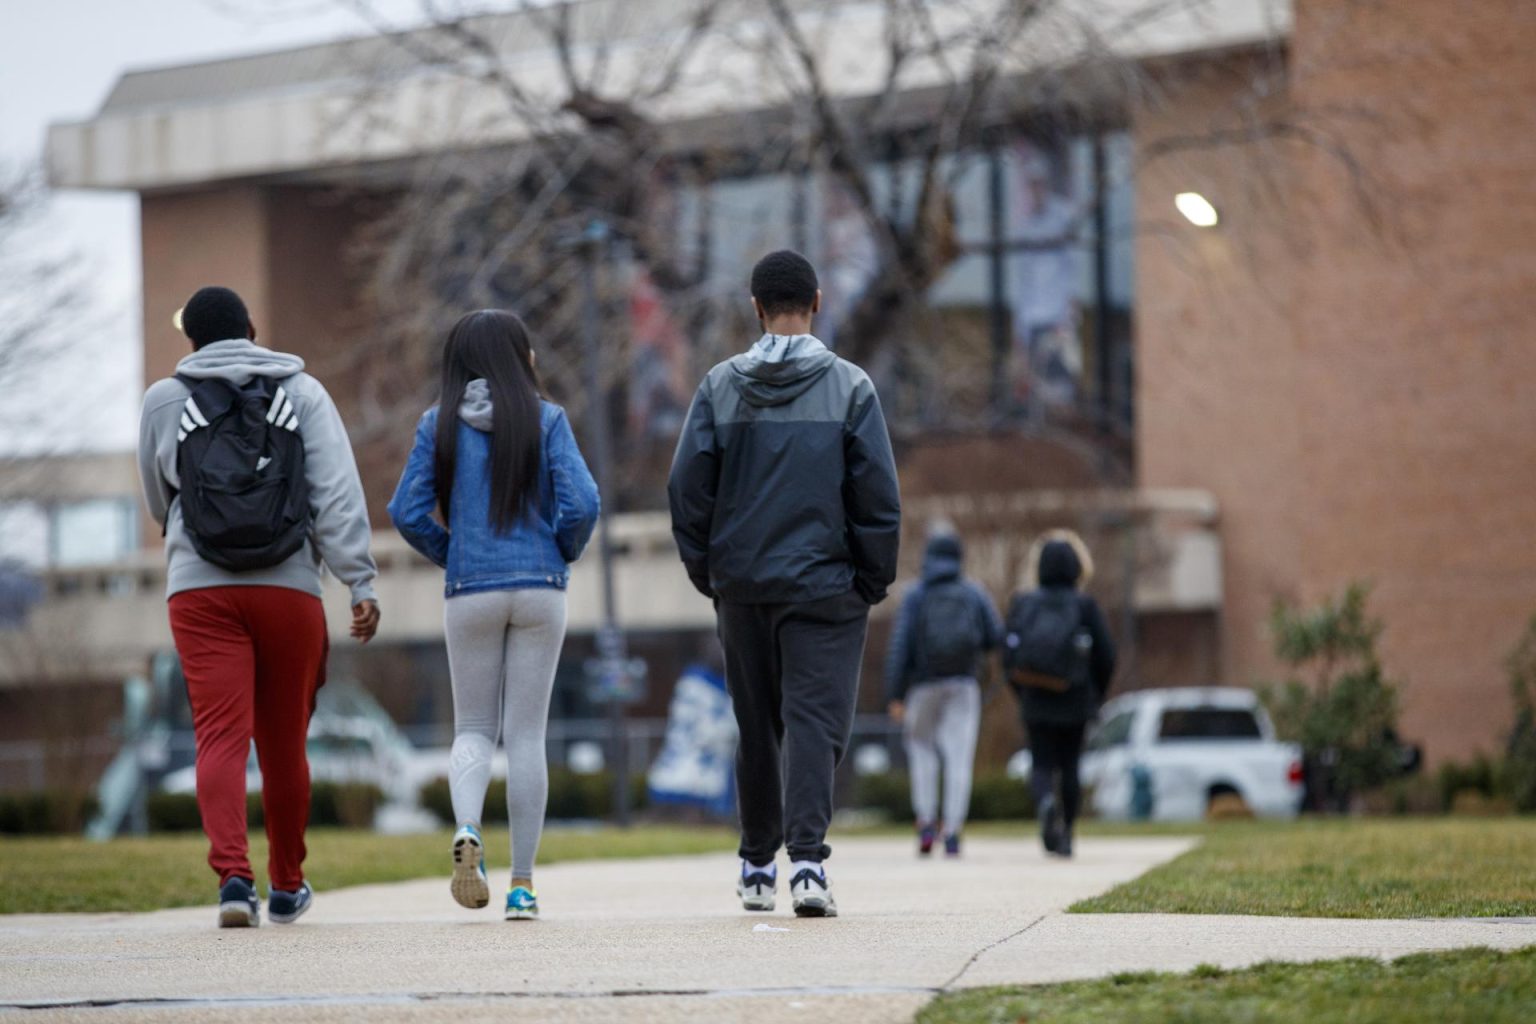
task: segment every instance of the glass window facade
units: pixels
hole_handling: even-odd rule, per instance
[[[1011,136],[946,157],[941,172],[952,199],[952,258],[929,289],[915,317],[905,318],[869,368],[893,412],[923,426],[954,428],[1010,420],[1074,419],[1130,430],[1134,207],[1129,136],[1113,133],[1053,138]],[[668,232],[681,263],[704,262],[699,298],[713,307],[705,330],[679,323],[642,267],[629,272],[634,347],[629,406],[631,438],[674,439],[699,371],[747,343],[754,327],[745,301],[748,278],[755,259],[776,248],[797,247],[817,265],[824,305],[815,330],[831,346],[878,271],[879,242],[858,203],[841,182],[827,172],[801,171],[739,177],[675,189]],[[905,219],[914,215],[919,168],[914,161],[892,161],[872,173],[875,201],[884,214]]]

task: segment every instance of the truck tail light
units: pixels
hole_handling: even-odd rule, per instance
[[[1301,784],[1304,780],[1303,766],[1301,760],[1295,760],[1290,765],[1287,774],[1287,779],[1290,784]]]

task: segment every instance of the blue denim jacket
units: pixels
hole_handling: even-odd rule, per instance
[[[482,591],[537,587],[565,589],[569,576],[568,566],[582,555],[601,510],[597,487],[580,452],[563,408],[545,401],[541,405],[542,461],[537,509],[510,532],[498,532],[490,519],[490,435],[460,420],[450,521],[446,529],[433,517],[436,506],[434,456],[438,409],[429,409],[420,420],[412,450],[388,511],[397,530],[417,551],[446,570],[445,596]]]

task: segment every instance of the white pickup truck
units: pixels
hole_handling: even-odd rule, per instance
[[[1257,817],[1292,818],[1298,814],[1303,796],[1302,754],[1298,745],[1276,741],[1271,720],[1253,692],[1246,689],[1213,687],[1134,691],[1106,703],[1086,739],[1081,771],[1083,785],[1092,787],[1094,812],[1106,819],[1148,818],[1159,821],[1201,820],[1216,803],[1241,801]],[[1010,774],[1028,774],[1027,752],[1021,751],[1010,765]]]

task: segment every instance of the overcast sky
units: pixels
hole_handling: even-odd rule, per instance
[[[40,160],[48,123],[91,118],[124,70],[197,62],[367,33],[366,25],[338,0],[0,0],[0,160],[9,165]],[[143,385],[140,360],[138,216],[135,194],[70,192],[54,196],[45,217],[23,240],[27,250],[55,248],[80,255],[88,267],[91,330],[49,369],[49,377],[76,382],[66,393],[86,398],[70,402],[47,402],[23,433],[0,434],[0,454],[64,447],[129,448],[135,440],[138,401]],[[418,9],[417,0],[383,0],[374,5],[393,18],[405,18]]]

